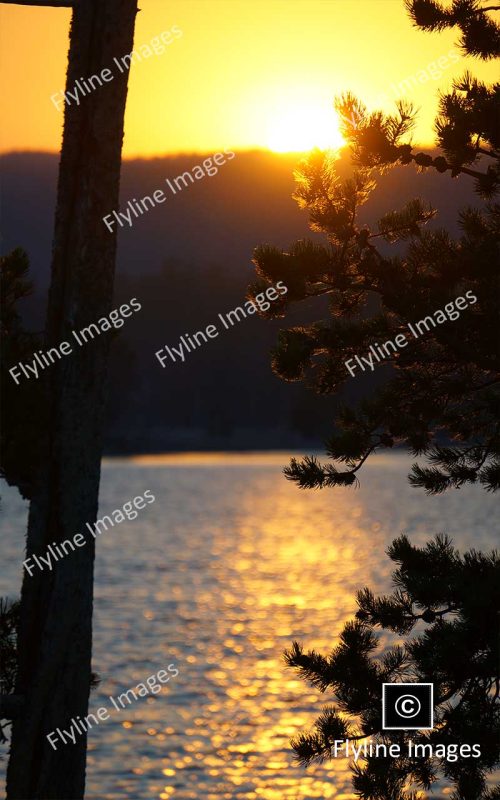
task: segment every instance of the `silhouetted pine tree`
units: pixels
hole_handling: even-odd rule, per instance
[[[402,443],[416,456],[425,454],[428,464],[413,466],[409,482],[432,493],[478,481],[489,491],[500,487],[500,418],[498,329],[500,206],[492,200],[500,185],[500,83],[488,87],[467,73],[441,98],[436,130],[442,156],[415,151],[410,136],[416,114],[408,102],[400,101],[394,114],[369,113],[361,102],[348,92],[336,101],[345,137],[350,143],[353,171],[347,180],[339,177],[333,155],[315,150],[301,166],[295,198],[309,212],[311,228],[327,237],[324,246],[307,240],[294,243],[286,252],[268,244],[257,247],[253,256],[258,275],[267,284],[281,279],[289,289],[279,305],[274,302],[268,316],[284,316],[288,305],[326,294],[331,316],[314,324],[281,331],[273,357],[274,371],[286,381],[306,381],[317,393],[336,394],[351,378],[345,362],[370,353],[370,349],[406,334],[407,345],[396,349],[388,345],[380,362],[372,355],[375,368],[392,367],[387,381],[356,407],[334,409],[334,430],[325,447],[332,463],[320,464],[316,458],[293,459],[284,474],[303,488],[356,484],[358,470],[372,452]],[[420,170],[436,169],[446,182],[462,174],[469,176],[484,202],[481,208],[467,208],[460,214],[461,237],[456,241],[444,230],[425,230],[423,225],[437,213],[418,199],[410,200],[401,210],[388,212],[373,230],[359,224],[357,214],[374,189],[376,176],[395,166],[412,164]],[[406,4],[417,26],[433,31],[454,25],[460,26],[464,53],[485,59],[498,56],[500,28],[475,0],[455,0],[450,11],[429,0],[416,0]],[[382,239],[389,243],[407,242],[405,254],[383,255],[376,243]],[[415,339],[407,326],[429,317],[428,330]],[[470,306],[457,316],[450,305],[459,295]],[[261,281],[250,288],[250,297],[263,289]]]
[[[23,575],[17,632],[17,665],[14,692],[0,699],[2,715],[13,722],[7,778],[8,800],[44,798],[84,798],[87,737],[82,734],[70,748],[53,749],[45,736],[74,717],[86,717],[93,678],[91,667],[94,542],[89,540],[86,546],[56,563],[50,573]],[[109,233],[102,224],[103,215],[118,204],[123,127],[129,74],[127,70],[77,104],[66,105],[56,205],[51,273],[44,341],[47,350],[71,338],[71,331],[108,315],[112,307],[117,232]],[[50,542],[61,542],[97,518],[109,337],[103,337],[91,345],[74,349],[70,357],[55,362],[47,372],[43,406],[46,423],[38,432],[37,451],[39,469],[21,468],[20,476],[29,475],[30,507],[26,545],[26,557],[45,552]],[[83,75],[99,75],[115,56],[132,51],[137,0],[94,0],[90,2],[47,0],[48,5],[73,7],[66,84],[69,89]],[[24,4],[45,5],[45,0],[15,0]]]
[[[336,427],[327,446],[328,455],[343,466],[320,463],[313,457],[292,461],[285,474],[303,488],[354,484],[360,467],[373,451],[403,443],[416,455],[425,454],[430,465],[413,467],[410,482],[434,493],[477,481],[490,491],[500,487],[498,322],[500,207],[492,201],[500,183],[500,84],[488,88],[466,73],[441,100],[436,130],[442,156],[415,152],[410,136],[415,114],[409,103],[399,102],[395,114],[370,113],[351,93],[336,102],[350,144],[354,169],[351,177],[342,181],[330,155],[315,150],[299,172],[296,200],[310,212],[312,230],[326,234],[326,245],[298,241],[286,252],[264,245],[255,251],[256,271],[265,284],[282,280],[289,289],[273,316],[284,315],[288,304],[327,294],[331,319],[282,332],[272,359],[275,371],[286,380],[307,380],[316,391],[335,395],[348,379],[345,361],[408,330],[407,325],[443,309],[459,295],[478,298],[457,320],[442,322],[383,361],[394,368],[386,383],[356,408],[344,408],[336,413]],[[294,644],[284,657],[311,685],[334,695],[310,732],[301,734],[291,743],[303,764],[330,758],[336,740],[369,738],[376,743],[401,745],[400,758],[365,758],[353,764],[353,787],[362,800],[416,800],[439,779],[453,787],[452,800],[500,800],[500,786],[487,788],[486,777],[498,767],[500,756],[500,560],[497,553],[458,553],[444,535],[417,549],[403,536],[395,540],[387,553],[396,564],[393,595],[377,598],[367,587],[358,593],[357,618],[344,626],[339,642],[328,657]],[[375,231],[358,225],[358,211],[375,187],[375,177],[394,166],[412,164],[443,173],[443,181],[464,174],[473,179],[476,192],[486,201],[481,209],[466,209],[459,217],[463,235],[456,241],[444,230],[426,231],[422,227],[436,212],[413,199],[403,209],[385,214]],[[430,0],[405,3],[417,26],[434,31],[456,24],[462,30],[462,47],[467,54],[489,59],[499,54],[499,28],[475,0],[456,0],[448,10]],[[433,682],[435,689],[435,728],[430,731],[382,731],[381,685],[385,682]],[[390,243],[408,241],[405,255],[384,256],[377,247],[379,237]],[[408,739],[434,748],[431,755],[408,757]],[[480,745],[480,756],[454,759],[459,745]],[[439,436],[444,432],[454,442],[444,447]],[[260,283],[250,288],[250,297],[263,289]],[[376,636],[377,627],[386,632],[383,641]]]
[[[389,596],[377,597],[367,588],[357,593],[358,617],[345,625],[338,644],[328,656],[307,652],[297,643],[285,655],[288,665],[295,668],[307,682],[324,692],[334,692],[334,702],[324,709],[311,732],[301,734],[291,742],[298,759],[305,764],[330,758],[335,740],[361,740],[367,737],[373,744],[400,745],[401,758],[364,757],[353,764],[353,788],[363,800],[416,800],[416,791],[429,789],[438,778],[454,787],[453,800],[494,800],[500,798],[500,786],[487,789],[485,777],[500,764],[500,651],[500,560],[498,553],[484,554],[471,550],[461,557],[447,537],[439,536],[422,548],[413,547],[405,535],[392,542],[387,554],[399,566],[393,574],[395,591]],[[430,682],[434,684],[434,729],[429,731],[382,731],[381,706],[381,685],[385,682]],[[480,756],[457,758],[457,745],[479,745]],[[408,740],[419,745],[432,745],[432,757],[428,747],[425,756],[409,757]],[[409,637],[402,643],[387,645],[387,638],[401,640],[401,636]],[[385,643],[381,642],[376,634],[377,627],[385,631]]]
[[[17,670],[17,632],[19,617],[19,601],[11,601],[6,598],[0,598],[0,743],[8,742],[4,730],[11,724],[8,722],[2,723],[3,715],[2,705],[12,693],[14,689]]]
[[[41,334],[28,332],[24,329],[18,306],[18,302],[32,293],[32,281],[28,278],[29,264],[27,253],[19,247],[0,259],[0,336],[2,343],[0,359],[0,475],[11,485],[17,486],[24,499],[30,499],[39,460],[40,437],[43,420],[42,388],[45,375],[41,375],[40,380],[21,381],[16,385],[9,373],[9,369],[21,361],[30,361],[41,346],[43,341]]]
[[[30,498],[39,458],[40,429],[43,423],[42,383],[15,385],[7,370],[16,363],[32,356],[41,344],[41,337],[24,329],[18,307],[18,302],[32,293],[32,283],[28,277],[29,265],[27,253],[19,247],[0,259],[0,337],[2,344],[0,351],[0,475],[11,485],[17,486],[23,498]],[[11,723],[1,721],[4,717],[3,706],[13,692],[17,670],[17,630],[19,618],[19,602],[0,597],[0,743],[7,741],[4,731]]]

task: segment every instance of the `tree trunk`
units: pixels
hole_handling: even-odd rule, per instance
[[[97,515],[106,373],[110,333],[104,333],[80,347],[71,334],[109,314],[112,307],[116,238],[102,222],[102,217],[118,206],[119,181],[128,72],[120,73],[112,60],[132,51],[137,0],[76,0],[71,27],[67,88],[72,91],[76,80],[98,74],[108,66],[114,78],[80,99],[80,105],[66,105],[64,130],[59,176],[46,335],[47,347],[70,341],[74,351],[47,369],[48,391],[48,421],[44,444],[44,466],[30,506],[26,555],[45,554],[49,545],[86,532],[85,522],[93,523]],[[88,533],[86,544],[56,562],[52,571],[35,569],[32,577],[24,572],[19,639],[19,669],[15,694],[23,696],[25,713],[14,721],[7,781],[8,800],[75,800],[83,797],[85,782],[86,736],[77,734],[76,744],[58,742],[55,751],[45,736],[59,727],[69,729],[71,718],[87,715],[91,669],[94,541]]]

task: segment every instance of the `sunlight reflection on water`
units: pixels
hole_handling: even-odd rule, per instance
[[[90,737],[86,796],[88,800],[211,799],[307,800],[311,798],[352,798],[347,761],[339,760],[305,770],[294,764],[288,742],[291,735],[311,724],[327,697],[309,689],[283,666],[282,651],[295,639],[328,652],[346,619],[355,611],[354,591],[366,584],[380,592],[389,589],[390,566],[382,551],[404,529],[416,543],[444,529],[454,536],[457,546],[489,549],[499,542],[491,527],[495,499],[470,488],[437,498],[426,498],[406,485],[407,460],[398,455],[375,459],[365,469],[360,490],[302,492],[284,480],[280,469],[288,460],[283,454],[251,455],[190,454],[104,462],[100,512],[106,513],[149,488],[157,499],[133,522],[122,523],[99,538],[96,568],[94,667],[102,681],[91,697],[90,711],[109,704],[109,695],[117,695],[175,661],[180,673],[160,694],[142,699],[94,728]],[[0,582],[1,592],[18,592],[22,544],[19,535],[27,509],[9,489],[5,494],[7,563],[13,568]]]

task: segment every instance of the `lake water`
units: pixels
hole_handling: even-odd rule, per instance
[[[111,528],[97,540],[93,667],[102,680],[91,696],[90,712],[111,704],[109,700],[174,662],[180,673],[159,694],[141,699],[126,709],[114,712],[90,732],[86,798],[90,800],[201,800],[307,800],[311,798],[351,799],[350,774],[344,759],[307,769],[295,765],[288,742],[291,735],[311,724],[328,698],[309,688],[282,664],[282,651],[294,639],[328,652],[344,623],[355,611],[354,591],[367,584],[377,591],[388,591],[391,566],[383,552],[394,537],[405,531],[416,544],[441,531],[451,534],[459,548],[491,549],[499,544],[498,527],[493,527],[498,500],[473,486],[433,498],[407,486],[408,460],[401,455],[374,458],[362,469],[360,489],[301,491],[282,477],[281,468],[289,460],[285,454],[244,455],[196,454],[104,461],[99,514],[103,515],[150,488],[157,499],[134,520]],[[15,491],[2,486],[3,505],[2,574],[0,578],[0,595],[16,596],[20,586],[27,508]]]

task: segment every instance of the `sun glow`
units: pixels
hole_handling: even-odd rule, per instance
[[[323,150],[328,149],[338,149],[343,147],[346,143],[340,131],[338,117],[331,104],[323,105],[299,103],[293,107],[279,109],[268,125],[267,146],[275,152],[305,152],[317,147]]]

